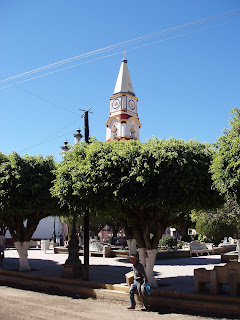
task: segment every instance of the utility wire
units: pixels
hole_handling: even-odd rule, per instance
[[[61,131],[67,128],[77,122],[79,119],[77,119],[75,120],[69,124],[60,129],[54,133],[51,134],[46,138],[41,141],[40,142],[40,143],[44,143],[52,140],[48,140],[51,139],[49,138],[57,134]],[[81,115],[78,116],[81,117]],[[68,134],[67,132],[66,136]]]
[[[41,144],[43,144],[53,140],[59,138],[59,137],[49,140],[50,137],[53,136],[63,130],[70,126],[78,121],[78,120],[79,119],[75,120],[69,124],[60,129],[56,132],[51,134],[46,138],[42,140],[39,144],[29,147],[20,151],[19,152],[19,153],[32,148]],[[82,116],[78,114],[70,110],[69,110],[49,101],[48,100],[37,95],[16,85],[15,85],[17,88],[22,90],[40,99],[53,105],[63,109],[74,114],[78,115],[78,117],[80,117]],[[0,77],[0,78],[4,80],[4,78]],[[62,136],[69,134],[69,133],[65,134]],[[60,137],[62,137],[61,135]]]
[[[73,135],[74,131],[71,131],[71,132],[63,134],[63,135],[56,137],[47,141],[43,141],[37,144],[27,148],[23,149],[17,152],[20,153],[21,153],[34,147],[44,144],[57,139],[72,133]]]
[[[29,71],[12,77],[6,78],[5,81],[11,81],[21,77],[46,70],[50,68],[53,68],[63,64],[69,63],[77,60],[85,58],[111,50],[124,46],[136,43],[136,42],[145,41],[150,39],[168,34],[174,32],[186,29],[186,28],[195,27],[204,24],[216,21],[222,19],[233,17],[240,14],[240,9],[229,12],[208,18],[203,19],[186,24],[174,27],[158,32],[147,35],[123,42],[113,45],[99,49],[74,57],[57,62],[46,66]],[[35,77],[28,80],[36,79],[38,77]],[[65,70],[65,68],[58,70],[60,71]],[[44,75],[52,74],[48,73]]]
[[[62,71],[77,67],[78,66],[90,63],[96,61],[104,59],[115,55],[122,54],[123,52],[124,51],[119,51],[114,53],[107,55],[94,59],[83,62],[67,67],[63,68],[50,72],[34,77],[24,80],[20,81],[15,84],[10,84],[6,86],[0,88],[0,90],[19,84],[23,83],[39,78],[56,73]],[[213,26],[210,27],[197,30],[172,37],[153,42],[140,46],[124,50],[125,53],[129,51],[130,51],[145,47],[155,44],[159,43],[164,42],[178,38],[196,33],[203,31],[209,30],[215,28],[240,21],[240,20],[235,20],[233,21],[232,21]]]
[[[19,78],[28,74],[34,73],[61,65],[67,63],[74,61],[97,54],[109,51],[115,49],[124,45],[127,45],[147,40],[164,35],[191,27],[200,25],[229,17],[235,16],[240,14],[240,10],[236,10],[222,15],[204,19],[194,22],[176,27],[165,30],[145,36],[140,37],[132,40],[127,41],[111,46],[96,50],[82,55],[61,61],[50,65],[27,72],[7,79],[2,78],[2,82],[7,82]],[[0,88],[1,90],[10,86],[15,86],[20,89],[40,99],[53,105],[61,108],[72,113],[76,114],[76,113],[60,106],[27,90],[21,88],[17,86],[17,84],[32,80],[38,78],[68,69],[73,68],[80,65],[85,64],[102,59],[115,55],[122,53],[121,51],[104,56],[90,60],[68,67],[57,70],[35,77],[22,81]],[[134,50],[155,44],[178,38],[195,33],[219,27],[228,24],[240,21],[240,20],[235,20],[218,25],[209,27],[183,34],[168,38],[153,42],[143,45],[125,50],[125,52]],[[22,152],[24,151],[59,138],[65,135],[69,134],[74,132],[67,133],[49,140],[50,137],[56,134],[72,124],[78,120],[75,121],[47,137],[40,143],[30,147],[24,149],[18,152]]]
[[[23,88],[18,86],[17,84],[12,84],[12,86],[14,86],[23,91],[37,98],[54,106],[62,109],[71,113],[76,114],[74,115],[79,115],[79,114],[71,110],[61,106],[46,99],[38,95]],[[3,80],[1,81],[5,81],[6,80],[2,77],[0,77]]]
[[[240,19],[234,21],[228,22],[214,26],[209,27],[207,28],[201,29],[187,33],[180,35],[176,36],[161,40],[149,43],[150,44],[142,45],[137,47],[131,48],[125,51],[126,52],[142,48],[148,46],[163,42],[179,38],[181,37],[190,35],[196,33],[212,29],[229,24],[236,22],[240,22]]]
[[[91,62],[97,61],[103,59],[116,55],[120,54],[121,53],[122,55],[122,51],[119,51],[119,52],[111,54],[101,57],[87,61],[71,66],[54,71],[41,75],[24,80],[17,82],[16,84],[20,84],[23,83],[39,78],[56,73],[61,71],[70,69],[80,65],[87,64]],[[10,84],[10,85],[5,86],[1,88],[0,89],[0,90],[16,85],[14,84]]]
[[[175,39],[183,36],[192,34],[198,32],[202,32],[200,31],[212,29],[217,27],[231,23],[233,22],[228,22],[217,26],[213,26],[208,28],[200,29],[202,30],[193,31],[189,33],[183,34],[185,35],[180,35],[166,39],[161,40],[144,45],[126,50],[127,51],[135,50],[146,46],[152,45],[157,43],[166,41],[171,39]],[[41,142],[40,143],[19,151],[19,153],[32,148],[40,145],[57,139],[65,135],[67,135],[74,132],[72,132],[68,133],[49,140],[50,137],[58,133],[71,125],[77,121],[76,119],[75,121],[64,127],[56,132],[52,134]],[[123,52],[121,51],[107,56],[92,60],[91,60],[87,62],[81,63],[82,64],[88,63],[94,61],[108,57],[114,55],[121,53]],[[240,21],[240,20],[238,20],[234,22],[236,22]],[[80,65],[79,63],[78,65]],[[72,67],[74,67],[73,65]],[[43,100],[45,100],[44,98]]]

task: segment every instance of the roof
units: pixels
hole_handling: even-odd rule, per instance
[[[128,93],[134,96],[135,96],[131,80],[127,63],[127,59],[123,58],[120,68],[117,80],[113,94],[126,93]]]

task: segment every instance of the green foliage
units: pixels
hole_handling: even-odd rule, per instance
[[[184,245],[187,245],[187,242],[186,241],[178,240],[177,241],[177,249],[182,249]]]
[[[42,156],[30,157],[31,156],[20,157],[17,153],[13,153],[7,156],[0,155],[0,220],[6,224],[13,238],[18,238],[20,233],[22,239],[26,237],[30,240],[30,236],[35,230],[39,221],[43,218],[51,215],[58,214],[60,211],[57,199],[53,199],[50,193],[50,189],[52,186],[52,182],[55,177],[53,171],[55,168],[55,164],[52,157],[43,158]],[[24,221],[28,222],[24,227]]]
[[[160,239],[159,244],[160,247],[164,247],[168,248],[173,249],[177,247],[177,238],[173,236],[167,235],[165,235]]]
[[[240,202],[240,156],[239,158],[240,150],[240,109],[233,109],[230,114],[230,129],[223,132],[223,136],[218,139],[217,146],[218,151],[215,155],[211,168],[211,172],[213,173],[213,177],[214,183],[216,187],[221,193],[232,197],[236,197],[237,201]]]
[[[239,217],[240,219],[239,213],[235,215],[229,203],[226,203],[222,208],[215,211],[197,212],[193,212],[191,216],[193,221],[196,223],[196,230],[199,234],[197,239],[202,242],[210,241],[217,245],[219,244],[224,237],[233,237],[235,230],[237,230],[239,223]]]
[[[26,156],[22,158],[16,153],[8,155],[8,160],[0,165],[0,207],[8,212],[19,215],[26,216],[26,217],[38,208],[37,210],[47,211],[50,213],[51,208],[48,203],[51,198],[49,190],[52,185],[52,180],[55,178],[52,172],[55,167],[53,159],[49,157],[45,159],[41,156],[33,157]]]
[[[207,237],[205,235],[199,234],[197,240],[202,243],[206,242]]]
[[[52,191],[55,196],[59,197],[61,203],[66,204],[71,208],[82,210],[86,207],[90,208],[92,214],[97,213],[106,214],[115,217],[121,217],[122,222],[129,224],[133,227],[139,245],[148,248],[157,247],[160,238],[166,227],[175,223],[184,217],[185,213],[193,209],[199,209],[217,207],[221,199],[218,193],[213,189],[209,167],[214,151],[210,145],[203,144],[193,140],[186,142],[174,139],[166,140],[152,139],[145,143],[133,140],[127,141],[94,142],[89,145],[81,142],[68,152],[56,172],[56,179]],[[151,231],[154,224],[154,237],[151,236]]]
[[[79,203],[81,199],[90,206],[101,205],[101,202],[107,204],[110,195],[114,204],[119,206],[126,205],[150,207],[155,206],[168,209],[174,207],[175,211],[180,211],[184,208],[201,208],[206,202],[206,208],[210,205],[214,206],[213,200],[219,200],[217,193],[211,190],[211,178],[208,171],[213,152],[207,145],[192,141],[185,142],[181,140],[161,140],[153,139],[144,144],[138,141],[124,141],[98,142],[87,145],[83,143],[75,146],[66,156],[63,163],[59,166],[53,192],[63,201],[74,203],[74,198],[76,194]],[[98,198],[100,193],[102,197]]]

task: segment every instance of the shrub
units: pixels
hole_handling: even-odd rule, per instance
[[[160,239],[159,244],[160,247],[166,247],[172,249],[177,246],[177,238],[173,236],[165,235],[161,238],[163,239]]]

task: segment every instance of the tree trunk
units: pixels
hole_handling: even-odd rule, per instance
[[[136,255],[137,251],[137,246],[136,246],[137,244],[136,239],[130,238],[132,239],[127,239],[127,243],[129,250],[129,255]]]
[[[150,249],[152,250],[147,250],[147,255],[145,271],[148,279],[149,284],[154,288],[158,287],[158,284],[155,278],[154,279],[153,270],[154,266],[157,252],[159,250],[155,249]]]
[[[144,266],[144,269],[146,269],[146,248],[139,248],[138,251],[139,255],[139,259],[140,263]]]
[[[18,242],[14,242],[14,244],[18,252],[19,256],[19,262],[20,266],[19,267],[19,271],[24,271],[22,272],[31,271],[31,269],[29,265],[28,258],[28,253],[29,243],[31,242],[22,242],[16,241]]]
[[[151,287],[156,288],[158,287],[158,284],[155,278],[154,279],[153,270],[154,266],[157,252],[159,250],[155,249],[148,250],[145,248],[139,248],[138,250],[139,254],[139,258],[140,262],[144,267],[148,281]]]

